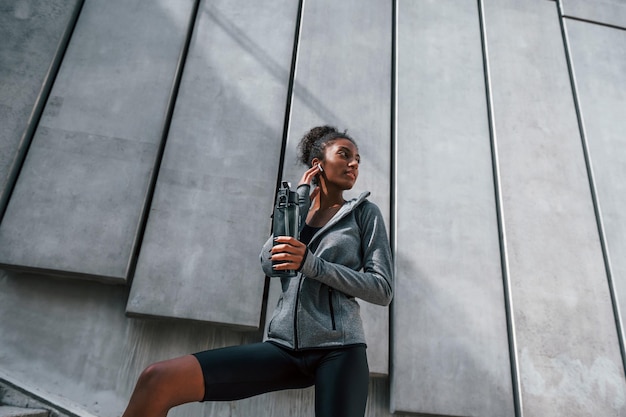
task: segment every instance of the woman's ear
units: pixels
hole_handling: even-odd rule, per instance
[[[317,158],[313,158],[312,162],[311,162],[313,167],[320,164],[321,161]],[[320,165],[320,169],[321,171],[321,167]]]

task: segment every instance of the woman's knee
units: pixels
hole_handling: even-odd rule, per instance
[[[137,385],[144,389],[148,389],[158,391],[164,387],[167,383],[168,379],[167,375],[168,373],[168,367],[166,362],[157,362],[150,365],[143,370],[140,375],[138,379]]]
[[[202,371],[198,362],[193,356],[188,355],[179,358],[153,363],[143,370],[139,377],[137,384],[137,389],[148,395],[160,404],[167,407],[171,407],[189,402],[202,400],[204,395],[204,383]]]

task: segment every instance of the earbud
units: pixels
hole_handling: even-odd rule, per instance
[[[320,172],[323,172],[323,169],[320,163],[318,163],[317,166],[318,167]]]

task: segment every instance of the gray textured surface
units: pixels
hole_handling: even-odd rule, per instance
[[[622,28],[626,28],[626,1],[622,0],[560,0],[563,7],[563,14],[567,16],[615,26]]]
[[[390,152],[391,46],[391,5],[386,2],[355,0],[338,2],[329,0],[315,2],[305,2],[294,89],[293,103],[283,178],[297,185],[306,167],[296,162],[296,147],[302,135],[312,127],[321,124],[331,124],[342,130],[347,129],[357,142],[362,159],[359,177],[355,189],[345,195],[349,199],[365,189],[372,192],[370,199],[380,207],[389,229],[390,195]],[[377,374],[388,374],[388,308],[361,302],[363,318],[368,346],[368,358],[371,372]],[[272,282],[272,294],[279,290],[278,282]],[[271,310],[275,305],[275,295],[268,304]]]
[[[45,97],[42,97],[49,88],[55,60],[60,59],[69,30],[69,26],[81,2],[77,0],[69,1],[58,0],[54,1],[41,0],[25,1],[5,1],[0,8],[0,82],[0,215],[6,205],[11,188],[22,162],[38,117],[44,105]]]
[[[489,0],[487,14],[499,150],[504,189],[506,240],[510,263],[524,417],[565,416],[577,417],[625,415],[626,389],[575,114],[555,0]],[[440,310],[429,323],[420,316],[398,318],[398,323],[422,323],[430,334],[443,335],[436,346],[439,362],[425,364],[441,374],[432,377],[402,358],[426,353],[424,340],[411,341],[414,334],[395,332],[400,354],[393,363],[394,369],[415,373],[405,384],[424,384],[424,391],[407,406],[413,409],[450,400],[449,411],[458,399],[450,398],[457,380],[441,389],[446,374],[462,379],[478,369],[496,369],[462,388],[460,395],[473,407],[501,397],[493,392],[482,398],[473,397],[510,370],[496,347],[502,334],[488,331],[500,310],[491,311],[492,281],[475,285],[458,273],[448,280],[436,280],[465,261],[469,273],[479,264],[488,272],[499,262],[499,252],[485,261],[481,251],[493,244],[487,222],[476,236],[459,233],[480,226],[468,221],[494,205],[484,190],[487,167],[470,162],[482,155],[485,95],[476,93],[480,81],[473,76],[478,39],[464,30],[475,15],[462,25],[456,19],[477,3],[446,0],[401,3],[418,10],[414,52],[401,62],[415,64],[411,89],[400,90],[404,114],[418,107],[417,128],[425,134],[409,134],[396,158],[408,168],[397,172],[400,184],[434,173],[450,181],[437,188],[414,187],[414,195],[399,194],[399,201],[429,200],[440,204],[421,207],[423,235],[442,237],[423,251],[443,265],[433,279],[418,270],[419,282],[397,294],[399,302],[412,291],[423,297],[423,305],[398,311]],[[127,68],[172,69],[179,55],[167,51],[168,30],[185,31],[167,22],[185,23],[190,3],[87,0],[89,8],[79,32],[102,34],[77,37],[84,52],[68,51],[69,74],[57,79],[58,87],[81,99],[70,105],[53,97],[41,130],[29,169],[50,185],[39,186],[31,174],[14,198],[19,198],[19,225],[1,224],[26,238],[16,250],[32,257],[31,247],[52,246],[51,254],[96,251],[103,239],[90,231],[86,249],[72,239],[53,240],[37,220],[47,216],[65,227],[73,220],[91,188],[85,185],[59,197],[77,202],[74,210],[54,210],[59,180],[49,176],[63,167],[83,184],[99,171],[97,191],[117,189],[123,196],[111,201],[104,199],[100,211],[72,236],[82,237],[105,217],[118,218],[135,196],[116,185],[143,161],[123,152],[127,139],[112,142],[121,161],[106,172],[98,170],[116,162],[97,138],[122,137],[104,130],[133,130],[135,135],[160,136],[159,127],[145,121],[162,119],[163,103],[169,91],[161,91],[147,69],[141,76]],[[125,315],[128,287],[0,270],[0,380],[9,373],[18,385],[76,405],[77,415],[120,416],[141,370],[149,363],[199,350],[255,341],[260,336],[207,323],[130,318]],[[384,99],[390,91],[389,57],[378,52],[391,43],[389,4],[369,1],[306,1],[304,27],[287,161],[291,164],[295,139],[313,124],[328,122],[349,128],[359,141],[363,155],[362,174],[356,187],[374,191],[372,201],[415,222],[413,208],[389,205],[387,152],[391,101]],[[600,202],[617,288],[623,292],[623,191],[624,165],[624,31],[566,20]],[[313,415],[313,388],[273,393],[236,402],[191,404],[171,410],[170,417],[225,416],[239,417]],[[180,97],[187,118],[178,119],[175,131],[191,142],[207,131],[193,125],[187,133],[181,126],[194,118],[220,120],[244,130],[252,112],[266,112],[263,99],[249,106],[240,119],[202,108],[189,108]],[[221,80],[244,71],[252,58],[266,63],[272,74],[280,73],[271,58],[275,47],[263,52],[238,30],[229,31],[247,53],[212,75]],[[49,140],[58,128],[78,130],[104,119],[89,133],[96,148],[66,139],[67,148],[80,157],[59,157]],[[388,378],[372,378],[366,417],[390,417]],[[8,0],[0,8],[5,17],[45,16],[56,1]],[[372,371],[386,373],[386,330],[368,334]],[[49,40],[29,28],[18,43],[38,57],[36,43]],[[443,260],[453,239],[472,242],[467,255]],[[212,249],[225,256],[243,237],[233,236],[219,242],[209,234]],[[231,2],[228,17],[232,23],[248,13],[242,3]],[[230,89],[219,90],[211,99],[227,106],[235,102]],[[421,245],[422,236],[402,228],[398,237],[410,244]],[[192,159],[185,159],[212,187],[219,183]],[[408,255],[397,260],[408,269],[422,255],[400,247]],[[459,206],[465,211],[448,224],[435,221]],[[175,238],[156,255],[178,251],[181,239]],[[467,335],[483,329],[483,345],[469,343]],[[286,167],[287,177],[296,182],[303,168]],[[203,73],[195,86],[199,95],[209,90]],[[173,177],[164,169],[162,177],[200,181],[193,173]],[[190,211],[204,200],[191,194],[186,203]],[[258,245],[247,233],[243,238],[256,256]],[[146,58],[156,42],[163,56]],[[32,78],[27,87],[39,92],[42,81]],[[488,311],[479,323],[473,323],[473,311]],[[124,241],[134,239],[134,229],[119,232]],[[162,211],[174,203],[161,195],[159,207]],[[451,139],[470,138],[470,142],[448,147]],[[197,242],[201,233],[187,230],[189,242]],[[421,23],[426,9],[439,19]],[[228,161],[248,171],[251,161]],[[468,407],[459,411],[460,416],[480,415]],[[162,94],[163,102],[152,98],[141,101],[149,93]],[[463,109],[447,113],[446,107],[467,103]],[[385,309],[373,317],[386,325]],[[451,170],[433,158],[458,164]],[[137,141],[150,153],[156,144]],[[187,214],[166,221],[184,224]],[[404,396],[409,387],[393,385]],[[114,12],[93,12],[108,5]],[[119,35],[127,52],[117,49]],[[455,191],[465,199],[447,199]],[[11,100],[0,89],[2,104]],[[36,21],[47,27],[52,17]],[[155,22],[153,13],[169,16]],[[266,175],[274,176],[278,167],[272,166]],[[279,12],[272,28],[282,24]],[[209,161],[223,168],[227,161]],[[0,246],[0,256],[12,248]],[[80,170],[69,162],[85,163]],[[462,361],[458,353],[472,353]],[[423,139],[427,132],[438,140]],[[118,265],[105,261],[104,269]],[[89,265],[99,257],[82,260]],[[279,157],[268,153],[258,158]]]
[[[53,417],[97,417],[86,411],[81,407],[67,398],[48,393],[40,389],[40,385],[36,384],[30,385],[21,381],[16,381],[12,378],[11,374],[4,369],[0,368],[0,404],[7,406],[27,409],[42,410],[46,410],[46,416]]]
[[[626,310],[626,231],[626,181],[626,152],[619,152],[626,149],[626,66],[626,31],[568,20],[566,24],[579,99],[595,182],[595,186],[608,249],[612,276],[623,321]]]
[[[586,169],[555,3],[538,0],[530,2],[490,0],[486,2],[486,18],[495,112],[495,122],[501,171],[504,217],[518,350],[524,415],[621,415],[626,409],[624,374]]]
[[[201,6],[167,144],[127,309],[128,313],[202,320],[257,329],[259,325],[265,279],[259,261],[259,251],[268,236],[282,141],[282,133],[298,5],[291,1],[268,3],[252,1],[242,8],[240,3],[204,1]]]
[[[33,409],[16,407],[6,406],[0,406],[0,417],[47,417],[49,413],[47,410],[39,409]]]
[[[513,401],[491,153],[478,9],[476,3],[454,0],[432,2],[400,1],[398,5],[398,115],[396,167],[397,171],[396,292],[393,308],[393,357],[391,410],[436,415],[494,417],[514,416]]]
[[[191,0],[179,0],[156,5],[139,1],[90,1],[85,4],[19,178],[0,229],[0,263],[63,273],[88,275],[111,281],[125,281],[151,173],[160,141],[166,107],[192,4]]]

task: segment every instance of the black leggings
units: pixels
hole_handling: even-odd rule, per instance
[[[247,345],[243,345],[211,350],[194,354],[201,366],[204,377],[205,389],[204,401],[227,401],[245,398],[259,394],[278,390],[309,387],[315,384],[315,417],[363,417],[368,393],[369,373],[365,346],[353,346],[334,349],[324,349],[293,351],[268,342]]]

